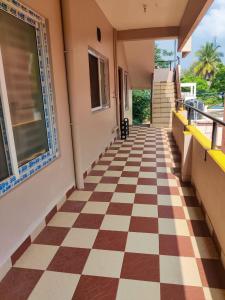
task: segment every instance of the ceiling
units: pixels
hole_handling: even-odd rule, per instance
[[[119,30],[135,29],[153,27],[157,27],[178,26],[180,23],[187,5],[188,0],[96,0],[97,3],[102,10],[113,27]],[[146,12],[144,12],[144,3],[146,6]]]

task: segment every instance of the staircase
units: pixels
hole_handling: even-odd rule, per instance
[[[153,82],[152,95],[152,126],[158,128],[171,128],[172,126],[172,111],[175,107],[176,91],[176,86],[175,82]]]

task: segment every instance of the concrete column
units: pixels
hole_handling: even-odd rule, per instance
[[[129,109],[127,110],[125,110],[124,115],[125,113],[125,117],[129,119],[129,124],[132,125],[133,125],[133,103],[132,94],[132,90],[130,89],[129,88],[128,93],[129,105]]]
[[[190,182],[191,180],[191,169],[192,151],[192,134],[188,131],[184,131],[183,133],[184,137],[184,141],[182,157],[182,166],[181,170],[182,181],[186,182]]]

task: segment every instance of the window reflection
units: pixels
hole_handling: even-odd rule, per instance
[[[43,153],[48,152],[48,144],[44,112],[42,91],[41,87],[39,63],[38,57],[35,28],[0,10],[0,43],[3,59],[4,70],[9,103],[12,123],[18,163],[22,165]]]

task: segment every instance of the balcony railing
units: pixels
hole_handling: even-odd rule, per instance
[[[211,148],[212,150],[217,148],[217,141],[218,129],[219,125],[224,131],[225,129],[225,122],[213,116],[208,113],[202,111],[190,105],[185,103],[182,99],[178,99],[180,100],[176,100],[176,109],[177,113],[182,107],[182,109],[187,111],[187,115],[188,125],[191,125],[192,123],[192,117],[194,112],[200,115],[201,116],[203,116],[210,120],[211,120],[212,124],[211,139]]]
[[[170,69],[170,71],[171,71],[176,68],[177,63],[179,66],[180,62],[180,58],[178,56],[177,59],[173,60],[159,60],[155,62],[155,68]]]

